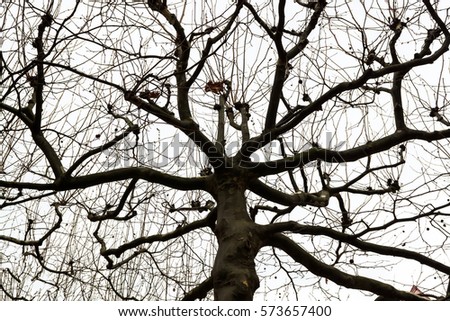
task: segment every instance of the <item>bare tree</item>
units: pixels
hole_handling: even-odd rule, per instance
[[[1,54],[0,149],[0,294],[2,299],[93,299],[150,300],[179,299],[253,300],[254,295],[268,299],[326,298],[344,299],[358,295],[395,300],[445,299],[449,297],[449,173],[448,64],[450,6],[447,1],[348,1],[344,0],[248,1],[14,1],[4,3],[3,44]]]

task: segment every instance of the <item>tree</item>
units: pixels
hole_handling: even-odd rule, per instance
[[[266,298],[344,298],[353,293],[399,300],[444,299],[450,297],[448,253],[449,163],[448,77],[449,9],[447,1],[244,1],[152,1],[18,1],[5,3],[4,40],[1,55],[0,154],[0,292],[4,299],[182,299],[251,300],[255,295]],[[399,278],[396,267],[404,271]]]

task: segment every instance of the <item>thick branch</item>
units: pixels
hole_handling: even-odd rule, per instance
[[[193,301],[199,299],[199,300],[203,299],[207,296],[208,292],[212,290],[213,288],[213,281],[212,277],[209,277],[209,278],[202,282],[193,289],[187,293],[185,295],[182,299],[182,301]]]
[[[254,193],[268,200],[282,205],[291,206],[295,205],[298,206],[303,206],[310,205],[319,207],[323,207],[328,205],[329,200],[330,196],[329,192],[324,190],[314,193],[309,193],[301,192],[293,194],[288,194],[280,191],[269,186],[258,180],[254,180],[249,182],[249,189]]]
[[[191,119],[192,115],[190,110],[188,92],[189,87],[188,87],[186,79],[186,72],[190,55],[190,50],[191,46],[186,36],[183,26],[174,14],[169,11],[165,2],[160,0],[149,0],[148,3],[150,8],[155,11],[160,13],[166,20],[166,21],[172,25],[176,32],[176,38],[174,42],[176,47],[175,50],[175,54],[178,59],[176,66],[176,78],[178,94],[177,95],[177,105],[180,119],[183,120]]]
[[[303,120],[314,112],[321,109],[323,104],[346,91],[356,89],[364,85],[370,79],[374,79],[379,78],[391,73],[408,71],[415,67],[431,64],[443,55],[448,49],[450,45],[450,34],[447,29],[444,33],[445,38],[440,47],[432,54],[421,59],[415,59],[402,63],[388,65],[378,70],[367,69],[361,76],[354,80],[349,82],[343,82],[333,87],[321,96],[307,106],[296,112],[290,113],[279,121],[275,128],[266,131],[260,135],[252,138],[247,143],[243,144],[239,153],[244,159],[254,152],[286,132],[294,128]],[[430,14],[436,19],[440,19],[436,14],[430,11]],[[442,20],[437,20],[439,27],[443,24]]]
[[[410,129],[398,131],[375,141],[369,142],[360,146],[342,151],[329,150],[324,148],[314,147],[290,157],[278,160],[258,163],[253,163],[249,162],[244,164],[247,168],[251,168],[254,172],[260,174],[261,176],[277,174],[296,167],[303,166],[313,161],[320,160],[332,163],[352,162],[363,158],[389,149],[395,146],[410,140],[423,140],[428,142],[450,138],[450,129],[440,131],[428,132]]]
[[[349,288],[357,289],[371,292],[380,295],[400,300],[413,301],[421,301],[426,299],[411,293],[403,291],[399,291],[390,285],[365,277],[351,275],[341,271],[318,260],[297,244],[292,240],[287,237],[280,234],[276,234],[271,237],[266,239],[268,246],[272,246],[281,249],[294,259],[297,262],[301,264],[314,274],[318,276],[324,277],[334,282],[339,285]]]
[[[23,182],[0,181],[0,187],[24,189],[62,191],[85,188],[118,181],[130,179],[141,179],[149,182],[161,184],[165,186],[180,190],[202,190],[209,191],[209,177],[187,178],[175,176],[145,167],[132,167],[128,168],[117,169],[76,177],[71,177],[63,176],[54,183],[42,184]]]
[[[132,167],[130,168],[117,169],[83,176],[63,179],[59,185],[59,190],[64,190],[85,188],[111,182],[129,179],[141,179],[149,182],[161,184],[165,186],[180,190],[208,190],[207,183],[208,177],[188,178],[180,177],[160,172],[150,168],[144,167]]]
[[[244,1],[238,1],[237,4],[236,9],[231,16],[227,24],[223,30],[218,33],[215,37],[208,39],[205,47],[202,52],[202,55],[199,62],[190,79],[186,83],[186,87],[190,88],[197,78],[203,69],[208,57],[210,56],[211,50],[214,44],[216,43],[226,36],[226,35],[230,30],[239,14],[242,8]]]
[[[167,123],[179,129],[185,133],[209,158],[215,160],[210,162],[213,167],[221,167],[224,163],[223,156],[205,134],[203,134],[199,128],[199,125],[191,118],[180,120],[176,118],[169,112],[164,109],[159,107],[154,103],[147,102],[139,98],[138,96],[131,92],[127,92],[125,95],[125,99],[129,101],[139,108],[152,114],[163,120]]]
[[[102,256],[106,257],[112,255],[119,257],[126,251],[137,247],[144,244],[150,244],[156,242],[162,242],[174,239],[186,234],[192,231],[203,228],[208,227],[212,228],[217,214],[215,208],[204,218],[200,220],[187,224],[178,228],[171,232],[164,234],[158,234],[146,237],[141,237],[134,240],[128,243],[122,245],[117,248],[113,249],[108,249],[102,250]]]
[[[283,232],[291,232],[306,235],[323,235],[352,245],[364,251],[368,251],[388,256],[401,257],[414,260],[422,264],[426,265],[444,273],[450,275],[450,266],[445,265],[419,253],[389,246],[378,245],[376,244],[360,240],[353,235],[351,235],[328,228],[317,226],[302,225],[296,222],[291,221],[289,222],[283,222],[270,225],[264,226],[264,232],[269,234]]]

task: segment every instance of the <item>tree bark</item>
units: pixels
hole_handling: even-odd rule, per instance
[[[242,176],[232,176],[227,175],[218,180],[217,199],[218,203],[217,207],[218,213],[215,231],[218,240],[219,246],[212,273],[214,289],[214,300],[252,300],[254,293],[259,286],[259,279],[256,273],[254,259],[262,245],[261,239],[258,227],[250,218],[246,206],[245,191],[246,187],[245,180]]]

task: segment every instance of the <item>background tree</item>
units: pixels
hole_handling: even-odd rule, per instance
[[[282,299],[346,299],[362,295],[407,300],[425,299],[416,290],[408,291],[414,285],[430,298],[449,298],[449,209],[448,92],[449,4],[445,1],[304,1],[156,1],[17,1],[4,3],[2,28],[0,124],[0,294],[3,299],[215,299],[219,300]]]

